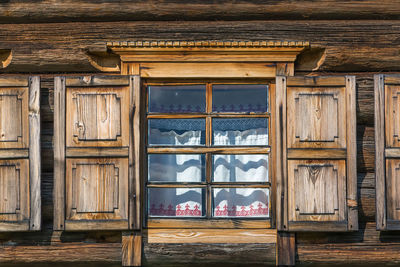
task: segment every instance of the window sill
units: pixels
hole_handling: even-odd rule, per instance
[[[276,243],[277,237],[277,229],[148,229],[144,231],[148,243],[232,243],[265,243],[272,244]]]

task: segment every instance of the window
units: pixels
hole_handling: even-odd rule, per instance
[[[271,119],[269,101],[270,86],[266,83],[222,83],[209,82],[205,83],[187,84],[178,83],[164,84],[146,83],[147,100],[146,129],[147,137],[147,180],[146,184],[147,200],[147,215],[149,219],[200,219],[204,220],[221,219],[261,219],[268,222],[271,216],[270,207],[271,184],[270,163],[270,128]]]

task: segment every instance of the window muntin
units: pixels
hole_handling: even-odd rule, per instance
[[[190,217],[208,219],[217,218],[222,219],[243,218],[270,219],[270,193],[269,142],[270,120],[268,92],[268,84],[216,84],[208,83],[203,86],[196,84],[196,94],[202,95],[200,88],[204,88],[206,111],[190,114],[183,112],[177,113],[175,108],[171,105],[171,111],[154,112],[154,98],[150,96],[153,85],[147,86],[148,97],[147,120],[147,141],[148,179],[146,184],[147,192],[147,213],[149,218],[185,218]],[[189,85],[173,84],[156,86],[161,96],[164,86],[169,95],[173,95],[173,88],[180,92]],[[222,108],[223,102],[231,96],[234,98],[230,109]],[[257,97],[244,97],[246,90]],[[196,198],[196,201],[185,198],[189,195]],[[244,106],[250,107],[247,111],[239,108]],[[161,142],[160,132],[164,135]],[[215,107],[213,100],[217,103]]]

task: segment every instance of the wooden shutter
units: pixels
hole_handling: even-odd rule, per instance
[[[276,132],[277,204],[277,229],[285,231],[346,231],[358,229],[357,214],[356,142],[356,118],[355,77],[351,76],[341,77],[287,77],[277,76],[276,81]]]
[[[40,230],[41,224],[40,169],[40,77],[1,77],[0,80],[0,231],[17,231]]]
[[[140,186],[138,169],[139,159],[139,149],[140,137],[138,109],[135,109],[135,105],[139,106],[139,102],[140,84],[139,76],[88,76],[86,77],[55,77],[55,84],[54,142],[55,158],[55,182],[54,193],[55,213],[54,228],[60,230],[133,229],[140,227],[140,202]],[[133,145],[136,140],[136,147],[136,152]]]
[[[376,189],[376,221],[378,230],[400,230],[400,136],[400,76],[392,75],[375,75],[375,138],[376,158],[375,167]]]

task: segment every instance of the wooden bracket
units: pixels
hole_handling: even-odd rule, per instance
[[[2,50],[1,48],[0,50],[0,69],[5,68],[11,63],[13,54],[12,55],[12,50],[8,49]]]

